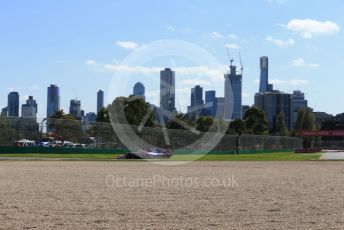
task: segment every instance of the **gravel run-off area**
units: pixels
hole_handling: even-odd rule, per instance
[[[104,162],[64,161],[1,161],[0,166],[0,229],[344,229],[344,163],[340,162],[195,162],[181,165],[167,166],[145,162]]]

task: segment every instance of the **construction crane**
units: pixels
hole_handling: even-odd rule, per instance
[[[241,69],[241,76],[243,74],[243,70],[244,68],[242,63],[242,59],[240,51],[239,53],[239,57]]]
[[[230,66],[232,66],[234,60],[233,59],[232,57],[231,59],[230,53],[228,47],[226,48],[228,57],[230,62]]]

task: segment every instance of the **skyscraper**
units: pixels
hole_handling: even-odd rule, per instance
[[[28,100],[26,100],[26,104],[23,104],[22,107],[21,116],[24,118],[36,118],[36,113],[37,115],[38,108],[36,100],[34,100],[32,96],[29,96]]]
[[[260,71],[261,69],[260,76],[260,83],[259,92],[262,93],[270,91],[273,91],[273,85],[271,84],[269,84],[269,64],[268,57],[266,56],[264,56],[260,58]]]
[[[203,89],[201,86],[197,85],[193,88],[191,88],[191,101],[190,106],[188,106],[187,110],[190,116],[196,119],[201,115],[202,115],[202,112],[206,112],[203,110],[204,106],[203,93]]]
[[[272,132],[276,132],[278,119],[278,115],[281,113],[284,113],[286,125],[289,130],[292,128],[291,111],[291,95],[287,93],[282,92],[275,90],[276,91],[261,93],[257,93],[255,96],[255,106],[260,109],[264,111],[266,117],[268,122],[269,130]]]
[[[13,117],[19,117],[19,96],[18,92],[12,92],[8,94],[8,116]]]
[[[52,116],[56,113],[56,111],[60,110],[60,96],[59,87],[55,85],[51,84],[48,88],[47,97],[47,118],[51,117]]]
[[[295,129],[298,113],[301,108],[305,108],[305,110],[308,106],[308,102],[305,98],[304,93],[298,90],[295,90],[291,96],[291,102],[292,128]]]
[[[215,90],[211,90],[209,91],[205,91],[205,115],[208,115],[214,117],[216,116],[216,92]]]
[[[4,117],[8,116],[8,107],[4,107],[6,108],[2,108],[1,112],[1,116],[6,116]]]
[[[242,74],[237,74],[236,70],[236,66],[232,65],[232,63],[231,62],[230,69],[230,73],[224,75],[225,81],[224,113],[224,120],[241,119],[242,117]]]
[[[97,93],[97,112],[98,114],[100,110],[104,108],[104,92],[101,90],[100,89]]]
[[[224,110],[225,98],[223,97],[217,97],[216,100],[216,118],[220,119],[224,119]]]
[[[75,118],[80,120],[81,119],[83,114],[82,115],[81,105],[81,101],[79,100],[72,100],[70,101],[70,105],[69,112],[71,116],[72,114]]]
[[[142,97],[144,101],[145,99],[145,89],[144,85],[140,82],[138,82],[134,85],[133,90],[133,95],[135,96]]]
[[[191,88],[191,107],[198,106],[204,104],[203,97],[203,88],[201,86],[197,85],[193,88]]]
[[[160,72],[160,108],[164,111],[174,112],[176,110],[175,107],[175,72],[173,71],[169,68],[166,68]]]

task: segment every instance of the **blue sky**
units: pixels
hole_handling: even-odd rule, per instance
[[[253,103],[253,94],[258,91],[259,57],[265,55],[270,57],[270,78],[277,89],[290,92],[295,89],[304,90],[310,105],[317,111],[324,111],[334,114],[344,112],[344,106],[341,101],[344,83],[343,72],[341,68],[344,64],[343,28],[344,24],[344,2],[340,0],[320,1],[281,0],[231,1],[185,1],[179,0],[171,2],[154,0],[147,1],[77,0],[68,1],[64,0],[36,0],[26,1],[12,0],[0,2],[0,79],[0,107],[6,107],[8,92],[15,90],[20,92],[22,100],[29,95],[35,96],[39,104],[39,117],[46,115],[46,88],[51,82],[61,87],[61,107],[68,111],[69,99],[79,98],[82,102],[82,108],[88,112],[96,110],[96,93],[100,88],[112,97],[130,93],[133,81],[140,80],[145,84],[149,100],[156,103],[159,76],[155,69],[166,66],[178,69],[177,73],[177,108],[183,110],[189,103],[189,88],[198,83],[209,89],[218,89],[218,96],[223,96],[223,77],[224,69],[209,66],[201,60],[189,60],[183,57],[166,57],[150,60],[145,63],[133,63],[124,67],[122,61],[126,58],[152,42],[165,39],[176,39],[191,43],[203,49],[218,61],[222,67],[228,63],[226,45],[237,64],[239,51],[242,56],[244,66],[243,87],[243,103],[249,105]],[[205,69],[205,73],[196,73]],[[127,79],[129,72],[132,79]]]

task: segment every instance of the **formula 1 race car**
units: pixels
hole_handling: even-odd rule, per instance
[[[116,159],[166,159],[171,157],[172,155],[172,153],[168,150],[156,148],[151,148],[153,149],[144,150],[140,150],[132,152],[120,156]]]

